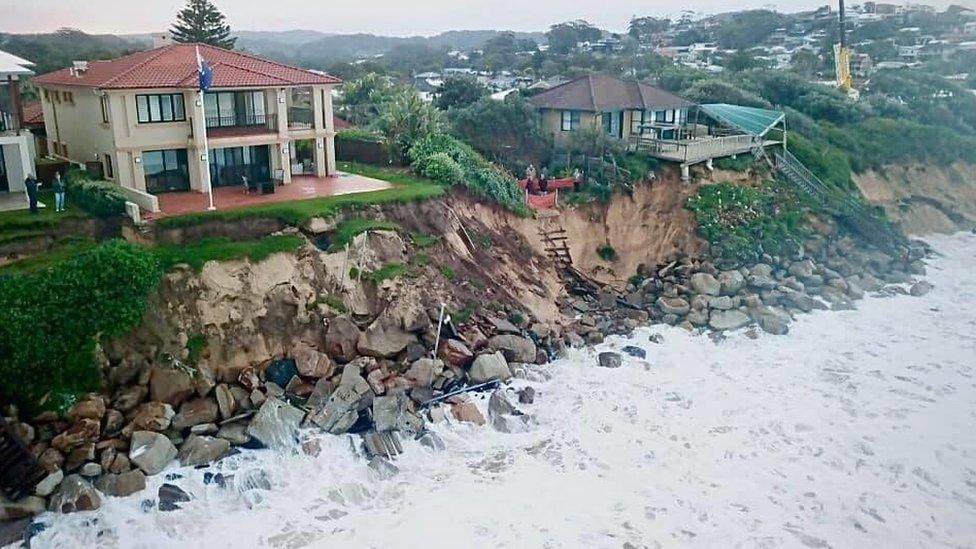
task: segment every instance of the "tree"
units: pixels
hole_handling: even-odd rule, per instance
[[[546,34],[551,52],[559,54],[566,54],[572,52],[580,42],[594,41],[599,40],[602,36],[602,31],[584,20],[577,20],[553,25]]]
[[[464,108],[451,111],[449,115],[454,134],[472,146],[487,157],[511,169],[520,171],[527,164],[534,163],[538,164],[549,156],[549,138],[541,127],[539,116],[534,107],[527,99],[517,94],[512,94],[504,101],[498,101],[488,98],[483,98]]]
[[[443,117],[442,113],[431,105],[424,102],[416,90],[404,89],[395,94],[392,98],[380,106],[381,115],[376,122],[376,127],[384,137],[384,141],[391,159],[397,162],[407,161],[409,148],[417,141],[433,134],[439,133],[444,127]]]
[[[633,17],[629,23],[628,33],[632,37],[639,43],[643,45],[647,44],[655,36],[669,29],[671,21],[665,18],[660,19],[653,17]]]
[[[210,0],[188,0],[186,6],[177,14],[177,18],[171,30],[174,41],[186,43],[195,42],[204,43],[223,48],[232,49],[236,41],[236,37],[230,37],[231,30],[223,15]]]
[[[448,77],[438,89],[436,98],[434,102],[435,106],[443,110],[447,110],[453,108],[465,107],[477,101],[486,95],[488,90],[473,78],[467,77]]]

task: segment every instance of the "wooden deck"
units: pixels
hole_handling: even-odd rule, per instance
[[[708,137],[681,141],[659,140],[654,138],[641,136],[632,137],[630,143],[630,149],[658,158],[687,165],[697,164],[708,160],[742,154],[751,153],[756,147],[767,146],[778,143],[773,141],[762,141],[750,135],[734,135],[723,137]]]

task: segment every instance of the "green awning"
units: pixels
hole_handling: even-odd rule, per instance
[[[700,110],[707,115],[722,123],[757,137],[762,137],[783,120],[786,115],[780,111],[727,104],[706,104],[699,106]]]

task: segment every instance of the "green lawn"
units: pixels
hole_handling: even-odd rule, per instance
[[[53,190],[39,192],[39,199],[46,207],[40,209],[38,214],[33,215],[26,209],[21,210],[0,212],[0,243],[16,240],[20,237],[28,237],[46,233],[50,229],[54,228],[63,221],[73,219],[84,219],[89,216],[82,210],[68,202],[66,212],[54,212],[55,203]]]
[[[384,190],[337,196],[315,198],[242,207],[233,209],[210,212],[200,212],[164,218],[156,222],[160,227],[174,227],[191,226],[210,220],[231,220],[255,217],[276,218],[295,227],[315,216],[327,216],[343,209],[375,204],[413,201],[433,198],[444,194],[445,188],[430,180],[415,176],[400,169],[371,166],[348,162],[343,162],[338,165],[339,170],[387,181],[395,184],[394,188]]]
[[[301,235],[272,235],[253,240],[238,241],[227,238],[209,238],[190,244],[158,246],[154,249],[165,271],[177,264],[184,263],[188,264],[195,270],[199,271],[208,260],[224,261],[247,258],[253,261],[261,261],[274,253],[292,251],[297,249],[306,241]]]

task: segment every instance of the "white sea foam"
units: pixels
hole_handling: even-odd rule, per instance
[[[127,498],[106,498],[98,512],[42,518],[50,526],[35,539],[35,547],[516,547],[649,547],[683,545],[710,547],[964,547],[976,543],[976,237],[959,235],[932,240],[943,255],[928,268],[935,290],[924,298],[901,297],[860,301],[856,311],[802,315],[787,337],[764,336],[754,341],[738,332],[719,344],[674,328],[641,329],[631,339],[612,339],[597,351],[632,344],[647,348],[647,361],[626,357],[622,369],[595,368],[595,351],[579,351],[552,365],[553,380],[536,385],[535,424],[529,433],[505,434],[468,425],[436,425],[449,449],[438,453],[411,442],[397,463],[401,473],[387,481],[371,474],[343,437],[322,437],[323,453],[317,457],[248,451],[213,468],[239,477],[256,468],[266,469],[274,490],[241,492],[202,484],[203,470],[181,469],[177,483],[196,498],[182,510],[168,513],[141,510],[142,500],[153,497],[164,475],[150,478],[150,490]],[[663,333],[664,344],[649,343],[650,333]]]

